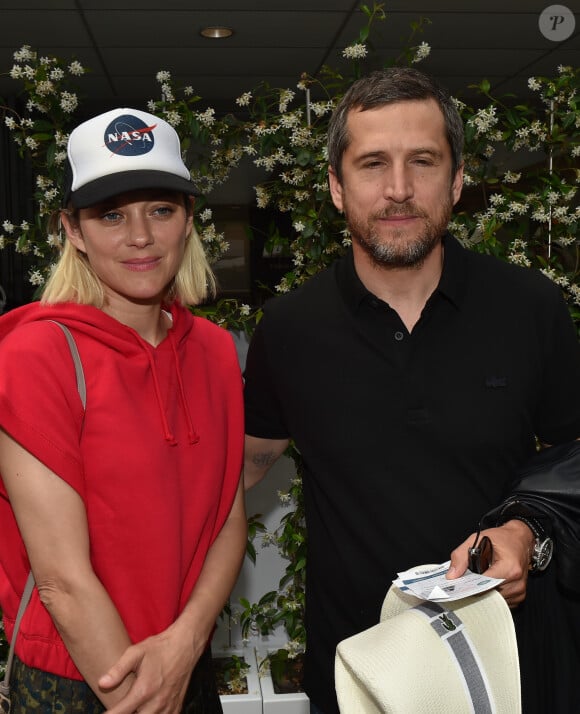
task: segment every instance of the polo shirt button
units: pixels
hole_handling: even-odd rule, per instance
[[[395,332],[394,336],[397,341],[402,341],[404,338],[404,333],[400,331],[396,331],[398,332]]]

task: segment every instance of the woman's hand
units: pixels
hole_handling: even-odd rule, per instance
[[[129,676],[133,675],[134,680],[128,694],[112,708],[108,710],[109,714],[132,714],[136,712],[151,714],[178,714],[181,710],[191,674],[206,644],[202,642],[196,647],[193,643],[191,632],[186,632],[176,624],[165,631],[129,647],[120,658],[98,682],[100,688],[106,692],[115,688]]]

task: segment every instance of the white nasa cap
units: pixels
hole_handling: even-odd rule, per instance
[[[182,159],[180,141],[176,131],[164,119],[136,109],[120,108],[104,113],[82,123],[71,132],[68,143],[69,176],[66,184],[64,202],[66,206],[70,201],[75,208],[84,208],[126,191],[151,188],[167,189],[193,195],[197,193],[189,172]]]

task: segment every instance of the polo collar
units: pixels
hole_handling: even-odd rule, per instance
[[[467,250],[448,232],[443,238],[444,252],[444,261],[442,273],[439,283],[435,292],[439,293],[459,309],[466,289],[468,268],[467,261]],[[363,284],[357,274],[355,269],[353,252],[352,247],[336,265],[336,277],[339,289],[350,311],[355,312],[364,301],[377,299],[371,294]]]

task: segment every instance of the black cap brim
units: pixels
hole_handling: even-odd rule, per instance
[[[64,205],[71,203],[74,208],[85,208],[123,193],[143,189],[159,189],[173,191],[195,196],[200,195],[193,182],[182,177],[165,172],[148,170],[136,170],[117,173],[105,176],[89,183],[75,191],[71,191],[69,186],[65,192]]]

